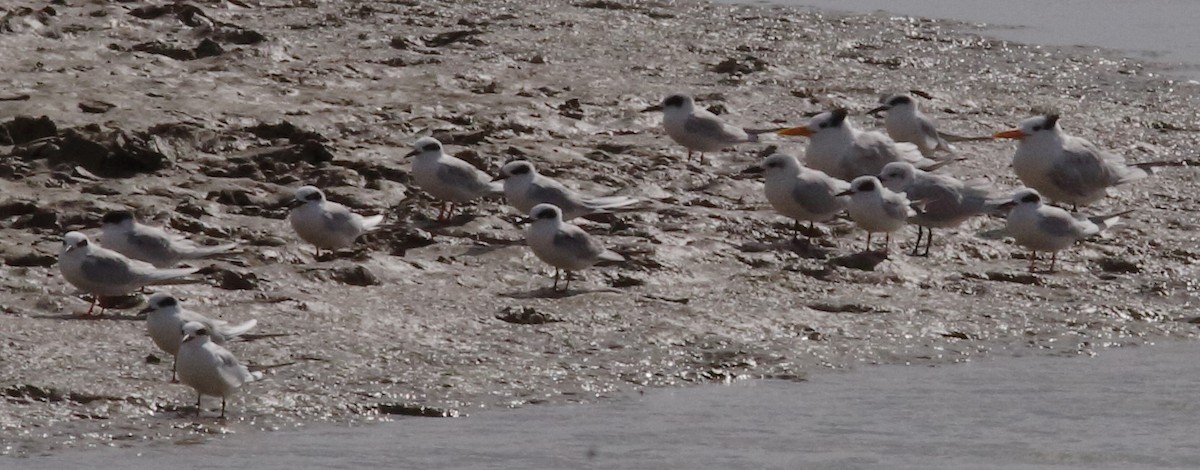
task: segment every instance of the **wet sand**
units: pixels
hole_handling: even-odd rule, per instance
[[[791,244],[790,223],[770,212],[757,181],[734,177],[772,143],[799,156],[805,142],[784,140],[723,152],[704,167],[688,164],[644,108],[674,91],[700,95],[734,122],[753,127],[798,123],[806,114],[837,106],[866,111],[883,92],[916,87],[933,96],[925,106],[951,132],[975,136],[1010,127],[1038,106],[1062,110],[1064,128],[1139,161],[1193,157],[1197,138],[1197,86],[1158,77],[1158,69],[1102,51],[1026,46],[965,33],[960,22],[831,15],[787,8],[654,2],[250,2],[238,1],[162,13],[96,4],[8,6],[0,60],[10,65],[0,96],[0,116],[46,116],[55,124],[49,139],[0,147],[0,212],[3,218],[0,320],[0,454],[27,455],[75,447],[194,441],[316,422],[365,422],[397,414],[452,415],[530,404],[592,402],[635,390],[759,377],[801,379],[811,371],[878,363],[951,363],[992,354],[1086,354],[1096,348],[1193,335],[1197,271],[1195,169],[1173,169],[1115,192],[1094,212],[1138,208],[1123,228],[1063,254],[1058,274],[1025,275],[1023,251],[1002,239],[980,235],[1003,224],[984,218],[956,231],[939,231],[932,258],[908,257],[908,236],[888,259],[866,271],[843,266],[862,245],[863,235],[840,221],[814,247]],[[198,239],[237,240],[246,255],[216,262],[203,283],[169,287],[191,309],[233,320],[258,318],[258,333],[278,335],[230,346],[246,363],[279,366],[232,401],[230,419],[193,418],[191,389],[167,382],[171,361],[153,347],[133,309],[112,310],[100,321],[79,318],[88,303],[61,279],[54,264],[62,232],[96,228],[102,211],[123,207]],[[448,224],[435,223],[436,205],[410,184],[403,155],[414,138],[431,133],[488,172],[519,156],[590,192],[618,192],[647,199],[646,210],[584,225],[632,262],[586,272],[568,296],[549,293],[548,271],[524,248],[518,214],[495,201],[484,202]],[[289,232],[280,202],[304,182],[323,186],[331,198],[363,212],[388,214],[389,229],[367,237],[356,252],[319,260]],[[1012,189],[1011,142],[959,145],[966,159],[949,172]],[[23,122],[6,128],[16,142],[47,129]],[[553,321],[523,325],[522,309],[532,309]],[[714,71],[727,58],[746,66]],[[860,128],[880,125],[856,115]]]

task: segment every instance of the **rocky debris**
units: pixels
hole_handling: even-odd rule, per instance
[[[843,304],[819,302],[808,304],[808,307],[820,311],[834,313],[861,313],[884,312],[887,311],[871,305],[852,303],[845,303]]]
[[[984,279],[992,281],[1006,282],[1029,285],[1044,285],[1042,280],[1037,274],[1022,272],[1017,273],[990,271],[982,275],[983,276],[973,273],[964,273],[964,277],[978,279]]]
[[[9,227],[15,229],[35,229],[48,230],[54,232],[61,232],[64,224],[60,223],[59,213],[53,210],[41,207],[37,207],[32,211],[19,216],[11,223]]]
[[[217,268],[208,273],[209,276],[216,280],[218,288],[226,290],[255,290],[259,288],[260,283],[260,279],[255,273],[247,271],[222,268]]]
[[[438,418],[450,418],[465,417],[466,415],[454,409],[444,408],[440,408],[422,405],[397,403],[385,403],[376,405],[370,408],[369,411],[380,414]]]
[[[153,41],[137,44],[131,47],[131,50],[165,56],[180,61],[188,61],[218,56],[224,53],[224,49],[215,41],[208,38],[204,38],[195,46],[190,48],[185,46],[172,44],[161,41]]]
[[[240,45],[252,45],[266,41],[266,37],[257,31],[249,30],[235,24],[220,21],[213,18],[196,5],[179,2],[165,5],[149,5],[132,9],[128,13],[133,16],[148,20],[157,19],[168,15],[172,15],[186,26],[194,28],[203,28],[208,35],[217,41]]]
[[[35,201],[27,200],[19,200],[15,199],[0,203],[0,219],[6,219],[14,216],[18,216],[32,214],[40,210],[38,205]]]
[[[18,116],[11,120],[0,125],[0,145],[22,145],[43,138],[55,136],[58,132],[57,126],[47,115],[36,118],[28,116]]]
[[[1106,257],[1098,260],[1097,263],[1103,271],[1110,273],[1117,273],[1130,274],[1139,273],[1143,270],[1137,261],[1114,257]]]
[[[87,404],[98,400],[117,401],[127,401],[123,398],[110,397],[65,391],[57,388],[39,386],[28,384],[21,384],[7,387],[0,392],[4,396],[11,400],[22,403],[41,402],[71,402],[79,404]]]
[[[424,45],[435,48],[442,47],[457,43],[465,43],[474,46],[479,46],[484,44],[484,42],[475,37],[484,33],[484,31],[471,29],[473,30],[458,30],[445,32],[422,38]]]
[[[121,129],[105,130],[97,126],[88,126],[83,128],[71,129],[62,132],[56,143],[58,151],[46,156],[51,165],[69,164],[73,166],[78,165],[91,172],[104,177],[128,177],[143,173],[151,173],[172,167],[178,158],[180,151],[188,149],[171,144],[167,139],[145,132],[127,132]]]
[[[403,226],[398,226],[385,231],[379,231],[372,233],[373,237],[387,247],[389,252],[393,256],[405,256],[408,250],[415,249],[432,245],[437,242],[430,232],[413,227]]]
[[[116,107],[114,104],[98,100],[86,100],[79,103],[80,110],[86,113],[102,114],[107,112]]]
[[[712,72],[731,75],[746,75],[767,70],[769,66],[767,62],[757,57],[747,55],[742,58],[728,58],[718,63],[712,67]]]
[[[271,140],[283,139],[294,144],[308,141],[325,142],[329,140],[319,133],[303,129],[288,121],[284,120],[276,123],[260,123],[243,129],[259,138]]]
[[[584,118],[585,116],[580,100],[576,98],[569,99],[557,108],[560,115],[573,119],[579,120]]]
[[[532,307],[518,307],[510,306],[503,309],[495,318],[508,323],[524,325],[534,325],[558,322],[563,321],[550,314],[542,312]]]
[[[646,283],[645,279],[638,277],[634,277],[620,273],[616,278],[611,281],[610,285],[615,288],[621,288],[636,287],[645,285]]]
[[[49,267],[57,264],[57,255],[31,250],[18,249],[18,251],[4,254],[4,263],[9,266],[20,267]]]
[[[833,258],[829,261],[832,265],[865,271],[873,271],[880,264],[888,259],[888,253],[881,251],[866,251]]]
[[[107,309],[126,310],[140,307],[144,302],[144,296],[138,293],[133,293],[122,296],[102,296],[98,298],[97,307]]]
[[[370,286],[379,285],[382,283],[377,276],[364,266],[359,265],[345,267],[309,269],[304,272],[317,280],[326,281],[336,281],[344,284],[358,286]],[[326,261],[330,259],[322,259]]]

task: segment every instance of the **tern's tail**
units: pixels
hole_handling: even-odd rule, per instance
[[[225,326],[221,332],[227,339],[233,339],[247,332],[256,326],[257,320],[252,319],[234,326]]]
[[[174,279],[190,275],[200,271],[201,268],[178,268],[174,269],[156,269],[145,274],[148,284],[161,284]]]
[[[1122,216],[1132,213],[1135,211],[1131,209],[1116,213],[1107,215],[1090,217],[1088,219],[1099,227],[1100,231],[1103,231],[1114,226],[1119,224]]]
[[[1161,161],[1137,163],[1129,165],[1131,167],[1140,170],[1148,175],[1153,174],[1156,170],[1156,168],[1165,167],[1180,167],[1195,166],[1200,162],[1185,160],[1171,160],[1169,161]]]
[[[376,216],[364,217],[362,222],[363,230],[368,231],[372,230],[378,227],[383,220],[383,215],[374,215]]]
[[[227,253],[237,248],[237,244],[224,244],[226,245],[208,246],[197,246],[191,251],[190,256],[194,258],[202,258]]]
[[[743,130],[747,133],[749,142],[760,142],[760,134],[776,133],[785,129],[785,128],[756,129],[744,128]]]
[[[613,251],[609,250],[606,250],[598,256],[600,261],[617,262],[622,262],[627,259],[625,257]]]
[[[634,198],[623,196],[608,196],[606,197],[598,197],[588,200],[588,205],[596,209],[607,210],[621,209],[636,204],[641,201]]]

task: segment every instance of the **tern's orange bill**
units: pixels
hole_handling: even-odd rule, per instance
[[[1019,129],[1015,129],[998,132],[993,134],[993,138],[1001,138],[1020,139],[1024,137],[1024,135]]]
[[[793,128],[788,128],[778,131],[777,134],[787,136],[811,136],[813,132],[806,127],[795,127]]]

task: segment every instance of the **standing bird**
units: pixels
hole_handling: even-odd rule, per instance
[[[383,220],[383,215],[367,217],[351,212],[346,206],[326,200],[322,191],[312,186],[303,186],[295,191],[292,209],[288,218],[291,225],[301,239],[315,246],[318,258],[322,249],[336,250],[351,246],[356,239],[364,233],[376,228]]]
[[[830,176],[847,181],[866,175],[877,175],[886,163],[902,161],[923,169],[933,169],[945,163],[924,158],[916,146],[908,143],[898,143],[878,131],[859,131],[846,119],[848,114],[845,109],[837,109],[813,116],[807,125],[778,131],[780,135],[805,136],[810,139],[806,151],[806,166],[822,171]]]
[[[773,208],[781,214],[794,220],[794,228],[797,233],[800,221],[809,221],[809,231],[813,231],[815,222],[827,221],[845,209],[848,201],[847,197],[837,195],[851,188],[849,183],[829,176],[822,172],[803,167],[792,155],[778,153],[769,156],[762,161],[758,167],[764,174],[764,193]]]
[[[230,325],[227,321],[210,319],[201,314],[182,308],[176,298],[166,293],[158,293],[148,298],[148,306],[138,314],[147,314],[147,332],[158,348],[174,357],[171,382],[175,382],[178,362],[177,357],[183,336],[182,329],[186,323],[197,322],[205,326],[214,343],[221,345],[249,331],[258,323],[253,319],[237,325]]]
[[[904,193],[897,193],[885,188],[875,176],[859,176],[850,183],[850,188],[837,196],[849,195],[848,212],[857,225],[868,232],[866,251],[871,251],[871,235],[876,232],[884,232],[886,236],[884,254],[890,250],[890,233],[900,229],[906,225],[909,218],[916,215]]]
[[[132,212],[124,210],[107,212],[102,218],[102,233],[99,241],[105,247],[133,259],[147,262],[159,268],[169,268],[182,262],[226,253],[236,248],[236,244],[228,244],[213,246],[199,246],[177,235],[172,235],[159,228],[139,223]]]
[[[708,110],[697,108],[692,97],[679,94],[666,97],[661,104],[647,108],[642,112],[662,111],[664,128],[671,139],[688,149],[688,161],[690,161],[694,152],[699,152],[699,163],[704,164],[704,152],[715,152],[739,143],[758,142],[760,134],[776,131],[778,129],[753,130],[730,125]]]
[[[1007,219],[1006,230],[1019,244],[1031,250],[1029,272],[1035,272],[1038,251],[1050,251],[1052,255],[1049,272],[1054,272],[1057,252],[1069,248],[1078,241],[1096,235],[1119,222],[1119,217],[1133,211],[1127,211],[1110,215],[1087,218],[1073,215],[1061,208],[1043,204],[1043,199],[1035,189],[1026,188],[1016,192],[1011,201],[1004,204],[1003,208],[1012,208]]]
[[[532,163],[522,160],[506,163],[495,180],[503,180],[503,189],[507,202],[522,213],[527,214],[538,204],[553,204],[561,210],[563,221],[592,214],[605,213],[630,206],[640,202],[636,199],[624,196],[590,197],[572,190],[552,179],[538,173]]]
[[[245,366],[240,364],[234,355],[223,347],[212,341],[212,332],[202,322],[187,322],[182,328],[183,336],[177,355],[178,374],[180,381],[196,390],[197,394],[197,416],[201,415],[201,395],[220,396],[222,400],[221,418],[225,417],[226,399],[243,385],[256,380],[261,380],[263,376],[261,372],[252,372]]]
[[[902,162],[893,162],[885,166],[878,177],[882,184],[891,191],[903,193],[910,200],[920,205],[922,210],[908,221],[918,226],[918,239],[912,253],[918,256],[923,234],[927,229],[928,235],[923,256],[928,256],[932,241],[933,229],[956,227],[971,217],[994,211],[1008,199],[992,197],[986,189],[979,186],[968,184],[949,176],[934,174],[917,169],[910,164]]]
[[[444,154],[442,143],[431,137],[423,137],[413,144],[414,149],[405,157],[415,157],[412,164],[412,177],[417,186],[434,197],[444,202],[437,220],[443,221],[453,214],[454,207],[482,197],[501,195],[502,189],[500,185],[492,182],[488,174],[476,168],[466,161]]]
[[[1030,117],[1021,122],[1018,128],[997,133],[992,137],[1017,139],[1018,143],[1012,166],[1020,180],[1028,187],[1036,190],[1042,195],[1052,201],[1069,204],[1076,208],[1088,205],[1105,197],[1109,187],[1136,181],[1148,176],[1148,168],[1154,164],[1127,166],[1122,157],[1103,150],[1088,140],[1066,134],[1058,125],[1059,114]]]
[[[87,236],[80,232],[73,231],[64,234],[63,247],[58,260],[59,269],[64,278],[75,287],[93,296],[91,305],[85,315],[91,315],[100,296],[112,297],[125,295],[149,285],[158,284],[195,273],[200,268],[159,269],[145,262],[130,259],[119,253],[99,246],[90,242]]]
[[[602,244],[577,226],[563,221],[561,209],[552,204],[539,204],[532,209],[530,216],[533,220],[526,234],[527,243],[535,255],[544,262],[556,268],[553,289],[557,290],[561,269],[566,271],[566,284],[563,291],[569,290],[572,272],[590,267],[602,261],[620,262],[626,260],[623,256],[605,248]]]
[[[944,140],[937,130],[935,122],[919,110],[918,105],[911,96],[904,94],[898,94],[887,97],[882,105],[871,110],[866,114],[873,114],[886,111],[884,126],[889,136],[897,142],[906,142],[916,145],[923,156],[932,157],[935,151],[939,150],[954,153],[953,147]]]

